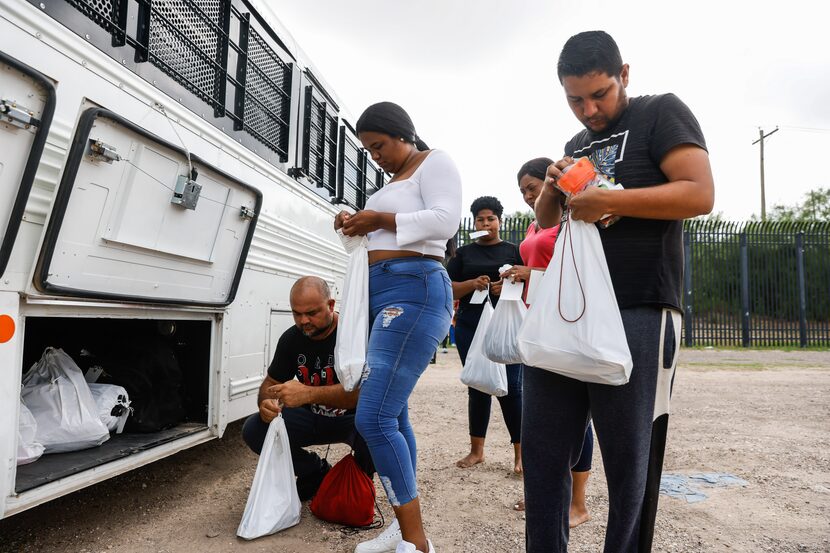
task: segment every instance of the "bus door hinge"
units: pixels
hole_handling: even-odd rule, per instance
[[[28,129],[33,126],[37,128],[40,124],[40,120],[34,117],[34,112],[25,107],[20,105],[15,100],[0,99],[0,121],[8,123],[19,128]]]
[[[250,220],[254,218],[255,214],[254,210],[246,206],[241,206],[240,216],[241,218]]]
[[[96,161],[102,161],[110,164],[114,161],[121,161],[121,156],[117,152],[115,147],[109,145],[100,140],[93,139],[89,139],[89,145],[87,153]]]

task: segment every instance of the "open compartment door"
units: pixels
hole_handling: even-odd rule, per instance
[[[35,277],[36,287],[51,294],[149,302],[219,306],[229,305],[234,298],[261,205],[261,193],[188,153],[109,111],[95,107],[84,112],[80,120],[52,212]]]
[[[35,70],[0,51],[0,277],[4,273],[21,223],[25,207],[46,140],[55,107],[55,90],[53,84],[44,76]]]

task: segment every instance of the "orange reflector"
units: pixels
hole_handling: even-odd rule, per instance
[[[5,315],[0,315],[0,343],[4,343],[9,341],[13,336],[15,332],[15,325],[14,321],[11,316]]]

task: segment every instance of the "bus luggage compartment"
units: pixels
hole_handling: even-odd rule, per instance
[[[122,434],[113,433],[101,446],[65,453],[45,454],[33,463],[17,466],[15,492],[19,494],[60,479],[206,430],[208,426],[211,335],[211,320],[166,320],[59,317],[27,317],[25,324],[23,359],[23,373],[36,363],[47,347],[62,348],[83,371],[98,375],[96,381],[124,386],[130,394],[133,411]]]

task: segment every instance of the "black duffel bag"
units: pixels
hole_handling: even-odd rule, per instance
[[[169,345],[160,340],[151,340],[142,344],[124,344],[95,357],[103,371],[97,382],[117,384],[124,387],[128,392],[133,412],[127,419],[125,431],[146,433],[155,432],[172,427],[182,422],[185,417],[185,410],[182,396],[183,376],[174,351]]]

